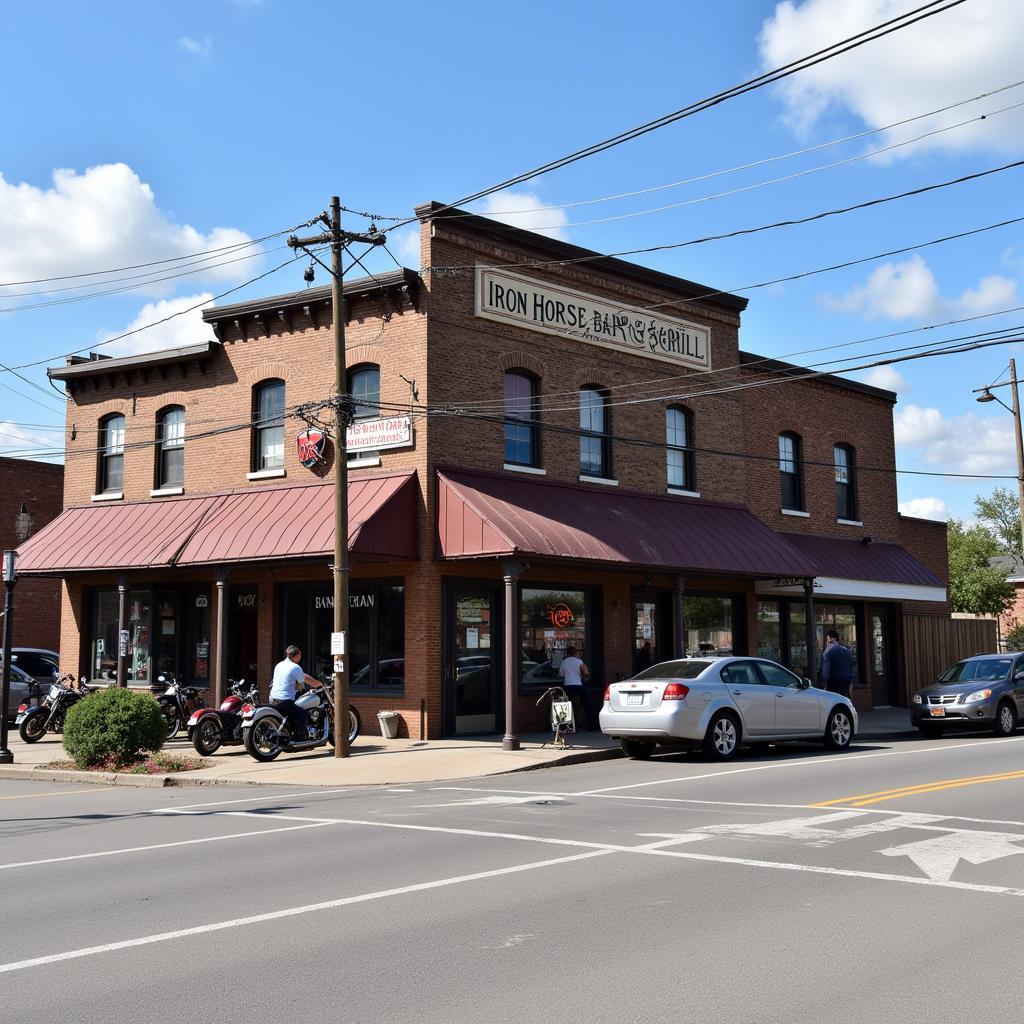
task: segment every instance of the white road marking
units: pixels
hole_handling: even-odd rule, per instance
[[[160,812],[149,812],[170,815],[191,816],[228,816],[249,817],[258,819],[278,821],[293,821],[311,823],[338,823],[340,819],[332,818],[297,816],[257,811],[224,811],[207,813],[202,811],[170,809]]]
[[[660,839],[660,842],[646,844],[636,849],[661,849],[695,842],[711,838],[710,836],[696,833],[646,833],[637,835],[641,838],[651,838]]]
[[[385,791],[392,793],[412,793],[416,791],[414,789],[394,788],[390,788]]]
[[[907,857],[933,880],[949,880],[961,860],[976,865],[1024,853],[1024,848],[1017,844],[1024,840],[1024,836],[1007,833],[972,831],[963,831],[952,834],[943,835],[879,851],[885,857]]]
[[[534,803],[538,800],[538,796],[534,795],[519,796],[505,795],[492,795],[481,798],[423,805],[415,805],[412,809],[452,807],[483,805],[512,805]],[[552,802],[559,802],[563,800],[562,796],[546,794],[545,798]]]
[[[303,797],[348,794],[359,792],[365,792],[368,787],[346,787],[335,789],[324,789],[269,795],[265,794],[248,798],[228,799],[181,805],[175,807],[155,808],[143,813],[163,813],[169,811],[178,811],[189,809],[222,806],[247,803],[287,800]]]
[[[606,850],[593,850],[579,854],[456,876],[276,911],[135,938],[8,963],[0,965],[0,973],[7,973],[127,949],[272,921],[378,900],[527,871],[554,866],[606,855]]]
[[[0,864],[0,870],[30,867],[97,858],[167,849],[171,848],[288,832],[334,824],[334,821],[325,820],[312,823],[246,832],[142,846],[109,850],[29,861]]]
[[[919,823],[915,815],[880,820],[876,818],[865,822],[855,810],[853,813],[828,813],[820,816],[784,819],[776,821],[697,826],[699,832],[716,835],[740,835],[770,838],[784,838],[807,842],[814,846],[826,846],[837,842],[858,839],[870,835],[912,827]],[[860,820],[861,824],[840,828],[823,828],[821,826],[851,819]]]

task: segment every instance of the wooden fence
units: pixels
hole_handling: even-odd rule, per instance
[[[904,664],[901,680],[900,703],[907,707],[914,692],[934,682],[938,676],[959,659],[978,654],[998,652],[996,620],[976,619],[953,619],[945,616],[921,614],[903,614],[903,640]]]

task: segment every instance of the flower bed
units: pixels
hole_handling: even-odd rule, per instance
[[[209,760],[168,753],[157,753],[141,758],[135,762],[125,765],[119,765],[116,758],[112,756],[85,770],[96,772],[114,772],[123,774],[146,775],[162,775],[196,770],[210,767],[215,763]],[[52,761],[41,767],[53,770],[82,770],[72,760]]]

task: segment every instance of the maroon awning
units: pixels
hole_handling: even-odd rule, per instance
[[[292,559],[332,555],[334,540],[334,484],[321,483],[258,488],[206,496],[70,508],[19,548],[18,571],[34,575],[94,570],[115,570]],[[417,497],[414,470],[349,479],[349,550],[373,558],[417,558]]]
[[[808,558],[743,507],[684,498],[526,479],[506,475],[439,469],[438,546],[440,557],[451,559],[522,555],[653,569],[766,578],[814,576],[814,569]]]
[[[901,546],[894,542],[876,541],[866,544],[859,540],[804,535],[785,532],[784,538],[813,563],[816,576],[855,580],[862,580],[945,588],[945,583]]]

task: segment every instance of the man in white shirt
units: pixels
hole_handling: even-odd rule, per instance
[[[305,673],[300,666],[301,654],[300,648],[291,644],[286,650],[284,659],[275,666],[269,697],[270,704],[282,712],[287,720],[293,741],[301,741],[308,738],[308,714],[305,709],[295,704],[296,689],[303,684],[315,687],[322,685],[319,681]]]
[[[582,712],[582,727],[588,729],[594,729],[592,710],[588,692],[584,680],[589,677],[589,670],[585,663],[577,656],[577,649],[573,646],[568,646],[558,671],[567,694],[571,700],[574,696],[579,702]]]

